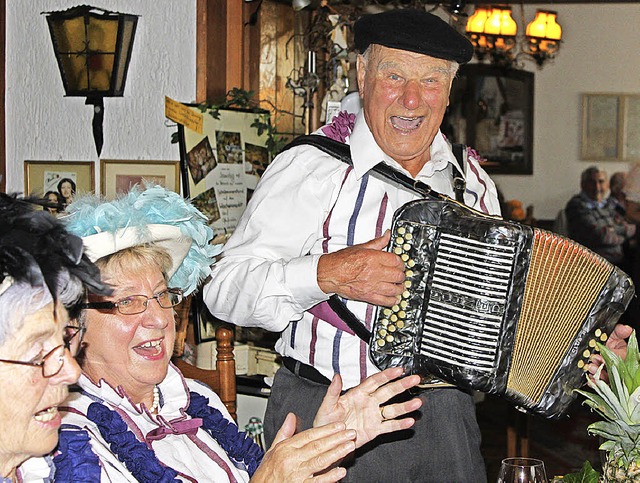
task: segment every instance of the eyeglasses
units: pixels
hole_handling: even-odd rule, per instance
[[[142,313],[146,311],[148,307],[148,303],[150,299],[156,299],[161,308],[168,309],[176,306],[183,300],[183,293],[181,289],[175,288],[169,288],[150,297],[143,295],[132,295],[121,299],[115,302],[93,302],[80,304],[80,308],[85,309],[112,310],[115,308],[121,315],[134,315]]]
[[[64,365],[65,355],[65,351],[69,349],[71,353],[77,352],[77,348],[81,344],[77,344],[76,350],[72,351],[71,348],[74,338],[80,333],[81,335],[80,340],[85,329],[77,326],[65,326],[63,336],[63,344],[54,348],[46,354],[35,361],[21,361],[0,359],[0,362],[5,363],[23,365],[35,367],[41,367],[43,378],[50,378],[58,374]]]

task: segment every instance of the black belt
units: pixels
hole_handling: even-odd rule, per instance
[[[312,382],[328,386],[332,382],[312,366],[302,363],[290,357],[282,357],[282,363],[289,371],[298,376]]]

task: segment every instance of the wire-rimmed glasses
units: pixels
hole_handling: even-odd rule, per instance
[[[85,329],[77,326],[68,325],[64,327],[63,340],[63,344],[57,346],[36,361],[18,361],[14,360],[0,359],[0,363],[5,363],[29,366],[34,367],[41,367],[43,378],[50,378],[58,374],[64,365],[65,355],[65,351],[69,350],[73,357],[77,352],[77,348],[81,346],[77,341],[81,341],[82,335]],[[78,334],[82,334],[79,339],[75,339]]]
[[[162,309],[168,309],[176,306],[183,300],[183,293],[181,289],[177,288],[169,288],[150,297],[143,295],[133,295],[125,297],[114,302],[107,301],[103,302],[92,302],[80,304],[80,308],[85,309],[111,310],[116,309],[121,315],[134,315],[142,313],[146,311],[148,307],[148,303],[150,299],[155,299]]]

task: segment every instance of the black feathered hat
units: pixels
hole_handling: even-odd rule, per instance
[[[0,295],[14,283],[25,282],[34,287],[46,286],[55,301],[61,289],[60,284],[62,280],[79,281],[92,292],[101,295],[110,295],[112,289],[101,281],[99,269],[83,253],[83,244],[82,239],[67,232],[61,222],[46,211],[36,211],[29,199],[21,199],[0,192]]]
[[[423,10],[409,9],[397,9],[375,14],[364,15],[354,23],[354,40],[356,49],[362,54],[370,44],[378,44],[386,47],[409,51],[427,55],[432,57],[455,61],[461,64],[470,61],[473,55],[473,46],[470,41],[439,17]]]

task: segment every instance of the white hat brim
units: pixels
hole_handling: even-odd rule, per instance
[[[172,259],[172,266],[167,275],[168,279],[172,277],[178,269],[187,255],[192,243],[192,239],[181,232],[180,228],[171,225],[157,224],[145,225],[144,231],[133,227],[120,229],[115,232],[103,232],[83,237],[85,252],[89,258],[93,262],[101,258],[131,247],[148,243],[158,245],[165,249]]]

